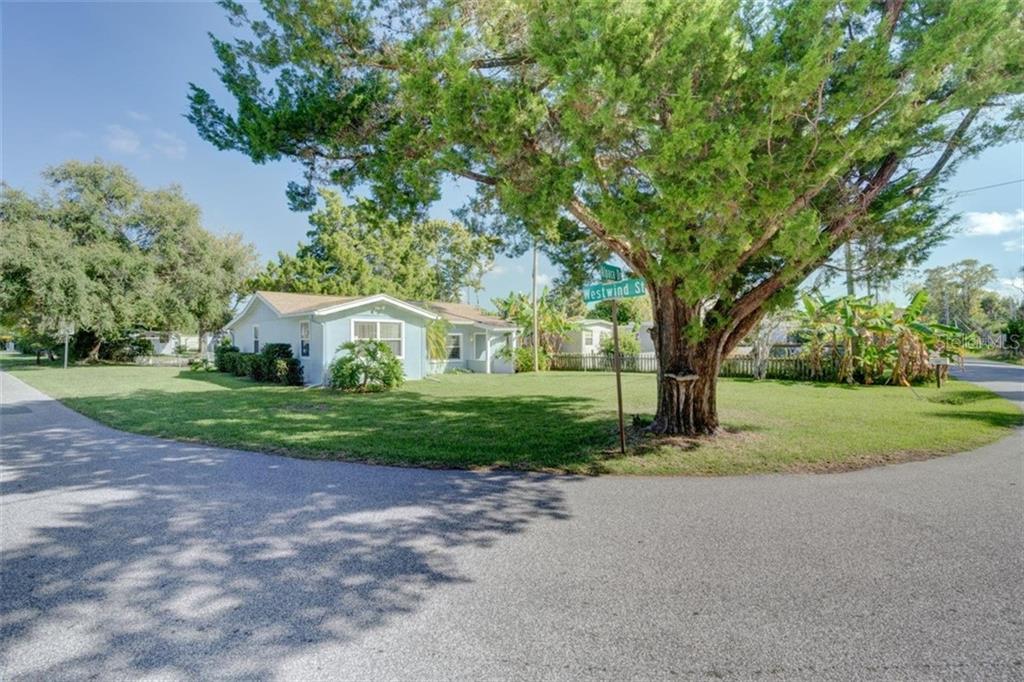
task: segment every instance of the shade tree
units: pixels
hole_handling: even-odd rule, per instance
[[[480,205],[530,231],[541,232],[559,220],[569,220],[646,281],[652,302],[659,371],[655,433],[711,434],[717,430],[716,383],[720,362],[768,312],[792,300],[795,288],[852,238],[898,228],[911,238],[941,218],[941,185],[961,160],[1020,133],[1023,48],[1022,12],[1018,0],[796,0],[715,2],[572,0],[318,2],[314,0],[265,0],[258,11],[229,0],[221,3],[242,34],[233,39],[213,38],[220,78],[234,105],[230,110],[203,88],[192,85],[189,117],[201,136],[220,148],[241,151],[258,163],[285,157],[304,164],[304,178],[287,189],[294,206],[308,205],[318,184],[366,188],[396,215],[420,213],[438,198],[442,181],[453,177],[473,182]]]

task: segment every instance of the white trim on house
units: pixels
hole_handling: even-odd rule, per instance
[[[463,361],[463,345],[464,335],[460,332],[451,332],[446,334],[446,353],[445,362],[452,361]],[[459,351],[458,357],[451,357],[447,341],[448,337],[459,337],[459,342],[457,347]]]
[[[260,340],[259,337],[259,325],[252,325],[252,337],[251,337],[253,353],[258,353],[259,351]]]
[[[374,303],[385,302],[412,313],[435,320],[440,319],[440,315],[384,294],[379,294],[353,300],[332,306],[312,311],[313,316],[324,316]],[[293,315],[279,315],[279,317],[292,317],[300,314]],[[310,314],[309,310],[301,314]]]
[[[372,340],[387,341],[396,341],[392,338],[381,338],[380,333],[380,323],[393,323],[399,325],[399,340],[400,353],[395,356],[399,359],[404,359],[405,355],[406,336],[405,321],[388,318],[352,318],[350,321],[350,340],[354,341],[358,340],[355,334],[355,325],[358,323],[370,323],[377,324],[377,337]]]
[[[301,320],[299,323],[299,357],[310,357],[311,325],[311,320]]]
[[[484,332],[485,340],[485,348],[486,352],[485,357],[485,370],[486,374],[492,374],[491,336],[489,332]]]
[[[320,317],[369,304],[387,302],[408,312],[432,319],[441,319],[441,316],[433,312],[405,302],[385,294],[380,294],[358,298],[339,304],[301,312],[288,314],[282,314],[265,298],[257,292],[247,298],[243,307],[224,328],[232,327],[243,318],[257,299],[263,302],[277,317],[282,319],[306,316]]]
[[[225,327],[228,328],[232,327],[242,319],[248,311],[257,297],[257,294],[253,294],[248,297],[243,307]],[[264,299],[264,303],[273,309]],[[263,300],[261,296],[261,300]]]
[[[495,332],[503,333],[510,332],[516,329],[515,327],[489,325],[484,323],[469,321],[454,321],[448,320],[448,324],[452,326],[470,326]]]

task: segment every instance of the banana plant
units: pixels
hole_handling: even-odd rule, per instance
[[[805,340],[805,353],[816,375],[821,376],[825,357],[830,356],[835,364],[837,381],[908,385],[928,378],[932,371],[932,359],[938,357],[953,362],[962,362],[965,345],[972,339],[956,328],[923,319],[928,294],[922,290],[916,294],[905,309],[900,313],[892,303],[875,303],[868,298],[844,297],[826,301],[820,294],[805,294],[802,298],[803,308],[799,315]]]

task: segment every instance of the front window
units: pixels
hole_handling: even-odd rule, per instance
[[[396,357],[402,358],[403,354],[403,326],[401,322],[393,321],[354,321],[353,326],[353,340],[379,340],[389,346]]]
[[[252,328],[253,334],[253,353],[259,353],[259,329],[257,325]]]
[[[310,324],[308,321],[300,322],[300,357],[308,357],[310,354]]]
[[[582,342],[584,346],[592,346],[594,342],[593,335],[593,331],[589,330],[584,330],[582,336]]]
[[[450,360],[461,360],[461,335],[457,334],[448,334],[446,340],[446,344],[447,358]]]

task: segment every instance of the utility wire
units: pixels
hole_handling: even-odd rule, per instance
[[[1000,187],[1024,182],[1024,178],[1016,180],[994,184],[962,190],[957,192],[953,192],[951,196],[956,196],[982,190]]]

